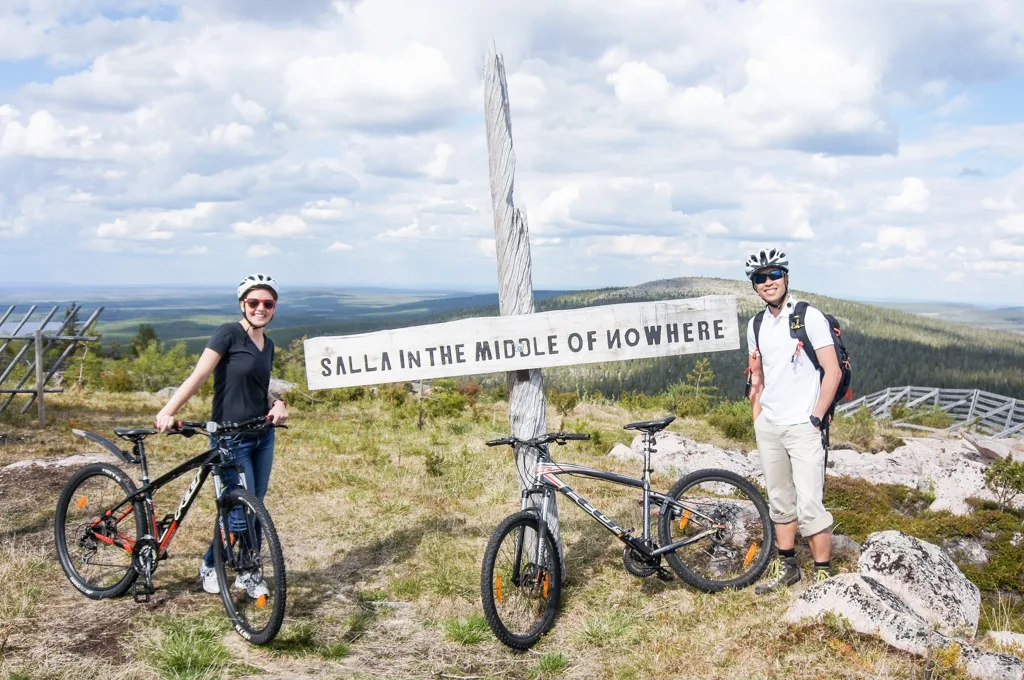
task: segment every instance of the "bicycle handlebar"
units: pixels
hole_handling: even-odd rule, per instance
[[[194,421],[176,421],[174,429],[167,430],[167,434],[181,434],[187,437],[192,436],[201,430],[214,435],[226,435],[237,434],[250,431],[255,431],[269,427],[287,428],[287,425],[274,425],[269,416],[258,416],[248,420],[239,422],[224,421],[220,422],[210,421],[206,422]]]
[[[493,440],[486,442],[487,446],[510,445],[523,444],[536,447],[554,441],[560,445],[564,444],[567,440],[588,440],[591,438],[590,434],[582,433],[575,433],[556,432],[552,433],[547,433],[535,438],[526,440],[511,436]]]

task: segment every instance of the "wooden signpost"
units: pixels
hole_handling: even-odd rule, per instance
[[[396,382],[419,381],[432,378],[507,372],[510,433],[519,439],[531,439],[546,432],[545,398],[541,368],[557,366],[740,349],[736,301],[733,296],[708,296],[695,299],[634,303],[535,313],[527,216],[514,205],[515,154],[512,142],[509,100],[503,61],[492,43],[485,61],[483,76],[491,194],[498,271],[499,317],[465,319],[439,324],[345,336],[310,338],[304,344],[308,388],[312,390]],[[516,455],[520,487],[535,476],[536,455],[527,448]],[[556,503],[548,503],[547,523],[561,549]]]

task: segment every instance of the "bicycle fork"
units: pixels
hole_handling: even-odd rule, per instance
[[[547,526],[545,520],[553,492],[543,488],[543,498],[538,518],[537,543],[535,550],[534,570],[532,574],[526,574],[525,578],[533,578],[534,582],[530,585],[534,588],[541,588],[544,595],[546,596],[549,583],[549,573],[544,567]],[[530,549],[525,543],[526,527],[520,527],[517,532],[515,544],[515,555],[512,578],[513,584],[519,586],[524,584],[524,576],[521,572],[521,564],[524,551]],[[527,510],[529,496],[538,491],[523,490],[521,497],[521,510]]]

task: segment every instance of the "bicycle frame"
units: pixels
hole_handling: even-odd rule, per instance
[[[220,518],[220,500],[223,489],[220,473],[223,464],[220,460],[222,448],[221,444],[188,460],[150,482],[143,443],[140,439],[136,445],[136,453],[141,467],[140,480],[143,486],[108,511],[90,526],[95,527],[108,518],[120,512],[114,522],[119,523],[133,511],[137,503],[144,503],[146,530],[142,537],[156,540],[158,548],[158,559],[166,558],[166,549],[208,477],[212,474],[214,478],[217,509]],[[174,514],[170,516],[171,520],[163,529],[159,536],[154,536],[160,526],[156,519],[156,514],[152,493],[195,468],[198,468],[192,482],[186,491]],[[113,538],[94,533],[96,539],[123,549],[131,555],[137,541],[120,534]],[[246,486],[245,475],[239,474],[241,485]],[[121,511],[127,505],[127,510]]]
[[[545,520],[552,491],[560,492],[636,552],[646,558],[655,558],[701,540],[725,528],[700,511],[650,488],[650,456],[653,444],[653,434],[644,433],[644,476],[640,479],[579,465],[558,463],[552,460],[547,445],[533,446],[540,452],[534,484],[522,492],[522,510],[528,509],[530,495],[543,495],[540,513],[537,548],[537,564],[542,564],[544,542],[543,537],[546,530]],[[643,493],[643,529],[642,540],[633,537],[559,478],[559,475],[586,477],[624,486],[641,489]],[[662,514],[678,508],[691,519],[703,522],[707,527],[704,531],[680,541],[654,549],[650,547],[650,521],[652,500],[660,504]],[[517,545],[517,557],[522,548]]]

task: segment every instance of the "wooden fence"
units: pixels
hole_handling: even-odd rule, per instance
[[[47,387],[48,382],[62,369],[64,362],[73,354],[79,342],[98,341],[99,337],[85,335],[103,311],[103,306],[96,309],[80,328],[76,328],[81,307],[73,303],[67,308],[63,321],[54,321],[60,307],[55,306],[40,320],[36,318],[37,306],[33,304],[11,331],[3,331],[3,326],[15,311],[16,306],[10,306],[0,318],[0,395],[7,395],[0,403],[0,415],[5,411],[17,395],[28,395],[28,399],[19,411],[23,414],[36,404],[40,426],[45,424],[44,394],[63,391],[62,387]],[[3,367],[6,348],[22,344],[17,353]],[[18,373],[20,367],[22,375],[12,387],[3,385],[8,378]],[[62,351],[46,365],[47,353],[58,351]],[[29,349],[34,351],[29,359]],[[31,379],[31,386],[25,386]]]
[[[1024,431],[1024,402],[1013,398],[980,390],[905,386],[888,388],[839,405],[836,410],[837,414],[851,413],[863,407],[867,408],[875,418],[890,418],[893,407],[899,404],[908,409],[920,407],[936,407],[950,414],[956,420],[952,426],[942,429],[928,427],[899,420],[892,423],[899,426],[936,432],[945,432],[969,426],[996,438],[1007,437]]]

